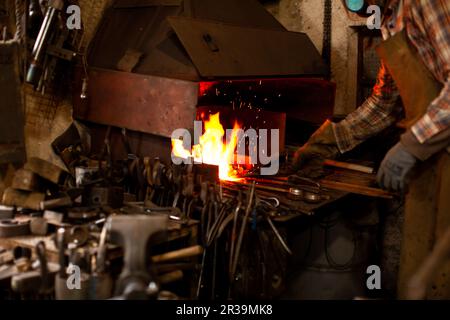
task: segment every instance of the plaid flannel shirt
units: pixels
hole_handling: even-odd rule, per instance
[[[417,139],[422,144],[450,127],[450,0],[394,0],[391,4],[394,13],[392,17],[383,23],[383,36],[386,38],[405,28],[409,39],[418,52],[424,63],[436,79],[444,85],[441,93],[430,105],[426,114],[410,129]],[[371,96],[356,110],[340,123],[333,125],[339,149],[343,153],[351,150],[359,144],[397,122],[403,114],[401,104],[398,103],[399,93],[394,81],[386,67],[382,64],[378,76],[377,83]]]

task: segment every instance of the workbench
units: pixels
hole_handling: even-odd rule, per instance
[[[58,263],[58,252],[53,239],[54,235],[44,236],[39,236],[27,235],[29,236],[24,236],[8,238],[0,238],[0,248],[9,250],[18,247],[28,248],[33,250],[39,242],[43,241],[45,244],[47,252],[47,258],[49,262]],[[194,220],[189,220],[185,225],[174,221],[169,221],[168,235],[167,242],[175,241],[181,239],[187,239],[188,246],[193,246],[197,244],[198,226],[198,221]],[[113,256],[117,256],[121,253],[116,254],[118,246],[110,245],[108,247],[109,257]]]

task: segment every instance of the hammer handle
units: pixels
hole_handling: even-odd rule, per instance
[[[44,201],[43,200],[40,204],[40,209],[43,210],[49,210],[57,208],[65,207],[69,207],[73,205],[72,201],[70,197],[65,197],[56,199]]]
[[[177,270],[175,271],[161,275],[158,278],[159,282],[164,285],[164,284],[168,284],[179,281],[179,280],[183,279],[184,274],[183,273],[181,270]]]
[[[200,245],[170,252],[159,255],[152,257],[152,262],[155,263],[160,263],[189,258],[201,255],[203,253],[203,249]]]
[[[361,165],[336,161],[332,160],[326,160],[324,163],[325,166],[333,167],[338,168],[345,169],[358,172],[369,174],[373,174],[375,170],[373,168]]]

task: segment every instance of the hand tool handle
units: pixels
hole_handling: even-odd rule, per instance
[[[160,284],[169,284],[180,280],[183,279],[184,274],[183,273],[181,270],[177,270],[166,274],[160,275],[158,278]]]
[[[200,245],[170,252],[155,256],[152,257],[152,262],[155,263],[159,263],[171,261],[184,259],[193,257],[201,255],[203,253],[203,249]]]
[[[345,169],[349,170],[363,173],[372,174],[375,172],[374,168],[369,167],[361,165],[330,160],[325,160],[324,165],[324,166],[328,166],[338,168]]]
[[[64,207],[69,207],[73,205],[72,201],[70,197],[62,197],[64,198],[60,198],[46,201],[42,201],[40,204],[40,208],[42,211],[47,210]]]

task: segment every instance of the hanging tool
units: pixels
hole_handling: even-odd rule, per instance
[[[65,4],[63,0],[49,0],[46,13],[32,51],[32,61],[27,73],[26,82],[33,85],[38,91],[45,92],[46,87],[50,86],[50,82],[54,80],[54,73],[58,59],[62,59],[70,61],[77,55],[74,51],[64,48],[66,42],[71,32],[66,26],[61,16]],[[57,23],[61,20],[61,23]]]
[[[32,52],[33,60],[29,68],[27,76],[27,83],[37,86],[43,73],[43,64],[45,57],[47,48],[49,45],[52,37],[55,30],[58,18],[58,12],[62,10],[64,5],[63,1],[59,0],[54,0],[49,2],[47,10]]]

